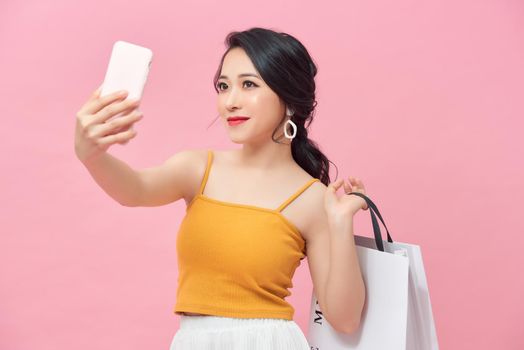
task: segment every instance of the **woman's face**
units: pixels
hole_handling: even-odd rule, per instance
[[[256,70],[250,59],[242,48],[236,47],[228,52],[224,59],[220,76],[217,82],[218,95],[217,104],[218,112],[231,140],[236,143],[244,144],[249,143],[271,142],[271,135],[284,116],[286,106],[278,96],[264,82]],[[247,121],[235,125],[228,122],[227,117],[240,116],[250,117]],[[278,139],[283,133],[283,129],[274,136]]]

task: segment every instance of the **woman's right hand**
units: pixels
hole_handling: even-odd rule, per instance
[[[127,144],[130,139],[135,137],[137,132],[132,129],[132,125],[142,118],[142,113],[136,108],[140,105],[140,100],[126,100],[127,92],[120,96],[117,92],[100,97],[101,85],[90,97],[77,113],[75,137],[75,152],[79,160],[85,162],[95,158],[105,152],[112,145],[116,143],[122,144]],[[124,112],[121,116],[108,121],[112,117]]]

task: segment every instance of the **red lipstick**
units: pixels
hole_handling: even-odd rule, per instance
[[[243,123],[249,119],[249,117],[245,116],[230,116],[232,117],[228,117],[227,120],[229,125],[232,126],[238,125]]]

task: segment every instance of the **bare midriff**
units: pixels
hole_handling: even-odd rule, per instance
[[[191,316],[209,316],[207,315],[197,313],[185,312],[181,312],[181,314]]]

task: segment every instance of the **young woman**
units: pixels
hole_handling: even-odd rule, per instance
[[[203,150],[188,150],[177,153],[160,166],[136,171],[105,152],[114,143],[126,143],[136,134],[131,125],[140,119],[136,111],[139,101],[121,101],[125,96],[112,95],[100,98],[98,89],[77,114],[76,153],[100,186],[117,201],[128,206],[160,206],[184,198],[187,205],[186,214],[180,226],[176,244],[179,272],[177,298],[174,312],[180,316],[180,328],[173,337],[170,350],[203,349],[263,349],[310,350],[306,338],[293,319],[294,308],[286,300],[296,267],[307,256],[316,296],[325,319],[339,332],[350,333],[357,329],[366,296],[353,238],[353,215],[360,209],[367,209],[366,202],[359,196],[337,196],[336,192],[342,185],[345,192],[366,192],[361,180],[351,177],[330,183],[329,161],[308,136],[308,127],[312,120],[315,107],[315,77],[317,68],[304,46],[291,35],[262,28],[252,28],[246,31],[230,33],[226,39],[227,49],[222,58],[214,79],[219,117],[232,142],[243,145],[240,149],[223,151]],[[107,123],[103,122],[121,111],[129,111],[126,117]]]

